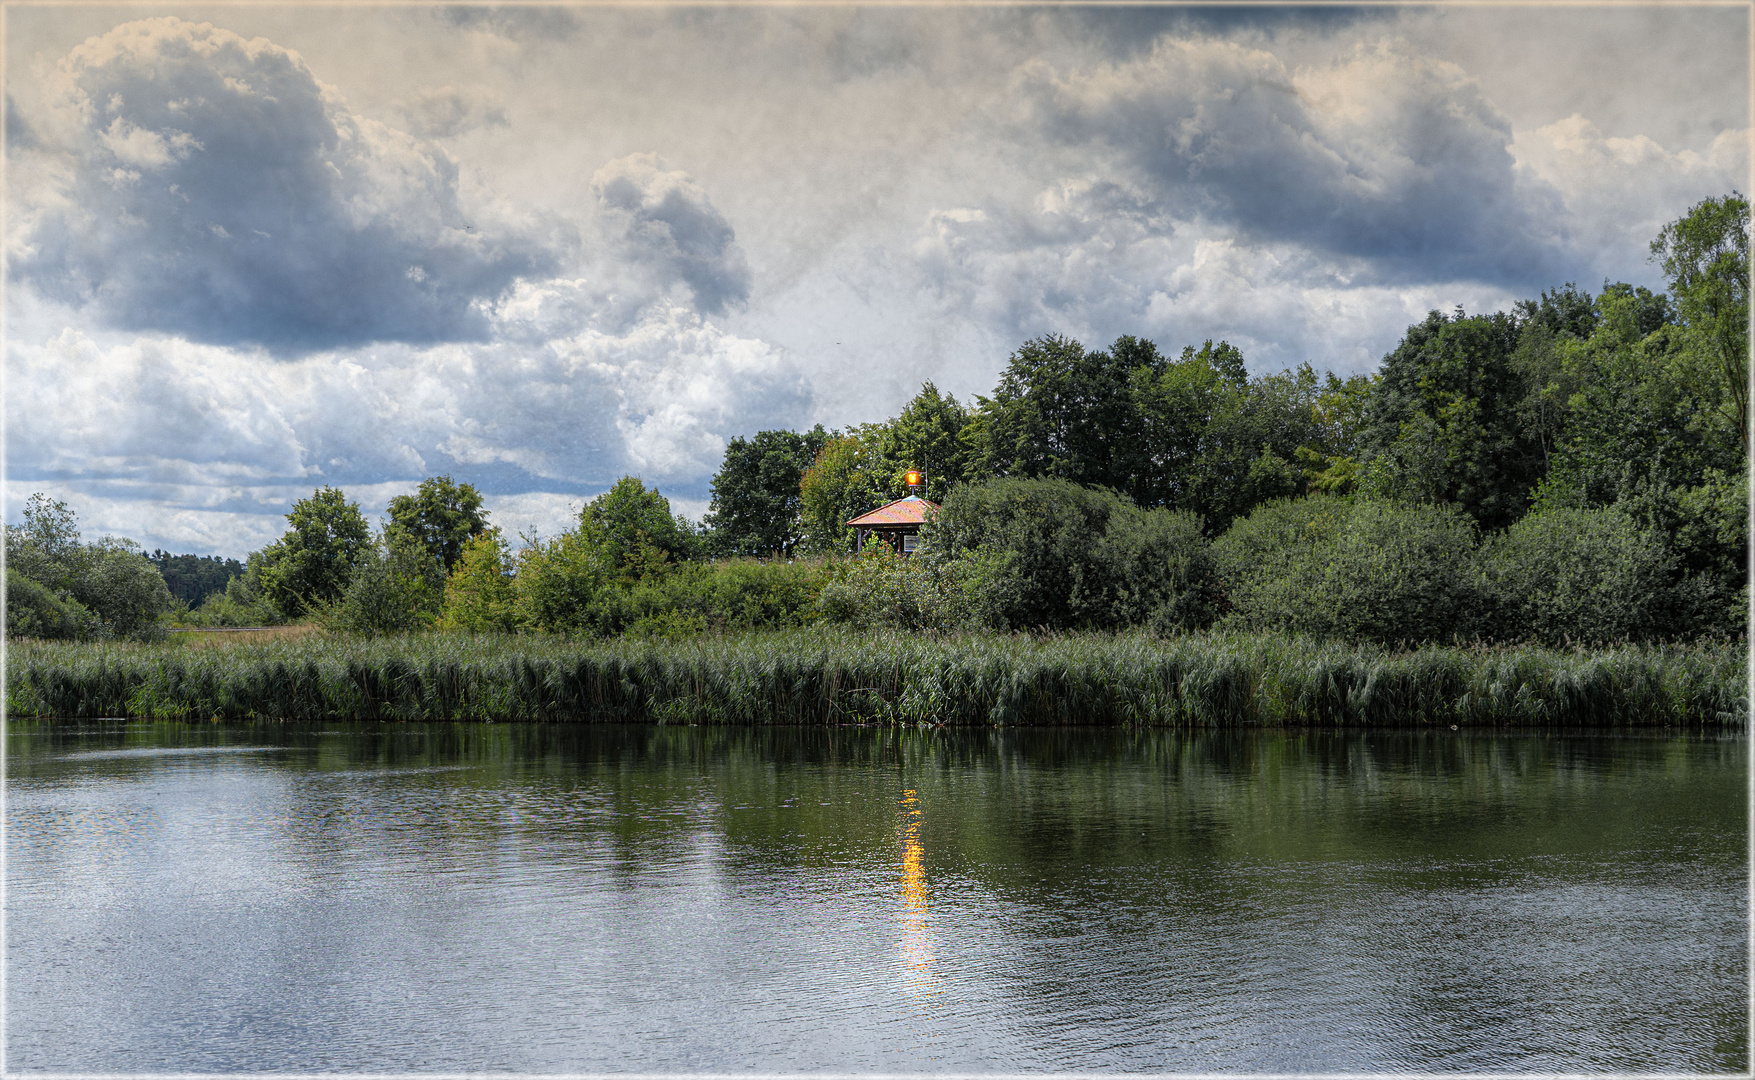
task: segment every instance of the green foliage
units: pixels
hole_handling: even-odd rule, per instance
[[[1749,260],[1750,208],[1747,200],[1734,191],[1725,197],[1704,199],[1680,219],[1665,226],[1651,245],[1652,256],[1662,264],[1693,347],[1702,354],[1715,374],[1728,417],[1741,438],[1743,451],[1748,453]]]
[[[390,521],[397,529],[419,541],[433,558],[439,561],[447,573],[455,566],[467,541],[487,530],[487,514],[481,510],[482,496],[471,484],[456,484],[449,475],[428,478],[422,482],[414,495],[401,495],[391,498],[388,507]]]
[[[235,559],[190,554],[176,555],[156,549],[148,558],[164,578],[168,589],[173,599],[191,607],[198,606],[209,596],[223,592],[230,581],[244,573],[244,564]]]
[[[1675,558],[1656,529],[1638,523],[1621,509],[1557,508],[1531,514],[1483,544],[1479,556],[1490,635],[1503,640],[1598,643],[1647,639],[1676,631]]]
[[[925,489],[919,493],[936,501],[943,499],[964,477],[970,466],[971,452],[963,437],[970,420],[970,410],[950,395],[944,394],[929,380],[896,418],[874,428],[883,484],[880,494],[874,505],[900,498],[909,493],[904,476],[909,469],[919,469],[924,473]]]
[[[700,557],[702,540],[685,519],[671,514],[669,502],[655,489],[648,490],[638,478],[624,476],[608,491],[589,502],[581,513],[582,528],[590,541],[603,546],[619,577],[632,582],[668,563]]]
[[[1741,465],[1740,444],[1717,405],[1721,387],[1698,371],[1681,331],[1666,321],[1664,299],[1626,285],[1612,285],[1595,302],[1601,318],[1589,340],[1565,340],[1559,345],[1558,380],[1569,391],[1548,474],[1536,492],[1535,501],[1542,506],[1607,505],[1653,487],[1695,486],[1709,469],[1733,470]]]
[[[1118,627],[1145,621],[1164,630],[1200,626],[1211,619],[1212,582],[1200,519],[1186,512],[1139,508],[1123,495],[1052,479],[1030,480],[1013,478],[960,486],[922,530],[923,557],[929,561],[963,558],[979,553],[1002,561],[986,564],[978,578],[991,593],[985,600],[997,625],[1016,628]]]
[[[8,636],[18,638],[69,639],[95,637],[99,630],[99,622],[94,614],[70,597],[58,595],[48,587],[8,566],[5,578],[5,603],[6,629]]]
[[[508,545],[497,527],[490,529],[467,540],[457,563],[445,581],[442,619],[439,624],[441,629],[474,633],[514,631],[518,624],[512,560]]]
[[[600,600],[618,578],[613,553],[604,545],[592,541],[582,529],[566,532],[551,540],[534,542],[517,555],[513,594],[514,622],[522,628],[562,633],[602,634],[610,629],[610,621]]]
[[[806,433],[773,430],[760,432],[751,440],[736,436],[729,442],[720,471],[713,478],[711,510],[705,519],[711,548],[720,555],[791,555],[803,537],[800,492],[801,479],[831,436],[819,425]]]
[[[1410,505],[1313,495],[1303,499],[1270,501],[1236,523],[1212,545],[1213,558],[1225,583],[1231,609],[1224,624],[1245,630],[1297,633],[1320,637],[1385,643],[1435,641],[1473,634],[1479,595],[1470,571],[1475,542],[1474,524],[1454,506]]]
[[[1009,598],[1016,590],[1010,571],[1012,556],[1007,552],[985,547],[951,557],[904,557],[875,539],[856,558],[839,563],[818,597],[817,608],[824,620],[870,628],[947,631],[1003,627]]]
[[[805,550],[818,554],[845,551],[851,546],[853,531],[844,523],[888,501],[884,475],[887,470],[878,445],[882,435],[852,433],[830,439],[820,450],[814,463],[801,479],[800,496]]]
[[[65,504],[37,492],[27,501],[20,524],[6,527],[8,635],[49,634],[57,636],[150,638],[161,631],[161,620],[172,609],[172,599],[161,574],[132,541],[107,536],[89,544],[81,541],[75,513]]]
[[[1301,493],[1306,488],[1306,469],[1312,457],[1323,459],[1343,456],[1351,447],[1337,438],[1342,429],[1324,428],[1317,407],[1324,391],[1331,394],[1331,407],[1340,404],[1336,396],[1346,392],[1332,377],[1326,387],[1309,366],[1250,379],[1240,379],[1241,356],[1219,363],[1217,353],[1227,347],[1223,343],[1213,351],[1215,370],[1226,374],[1209,400],[1209,413],[1200,427],[1196,443],[1202,449],[1186,473],[1185,490],[1168,503],[1201,515],[1214,533],[1224,530],[1232,520],[1266,500]],[[1203,353],[1184,349],[1184,364],[1200,364]]]
[[[23,523],[6,527],[7,567],[59,593],[69,593],[84,567],[87,553],[81,541],[75,513],[64,502],[51,499],[43,493],[34,493],[28,499],[21,515]]]
[[[1519,413],[1525,398],[1525,381],[1513,359],[1520,341],[1517,321],[1506,314],[1466,317],[1459,308],[1453,317],[1433,310],[1424,322],[1410,327],[1399,346],[1384,358],[1361,434],[1366,467],[1361,486],[1377,496],[1409,501],[1456,504],[1485,528],[1501,528],[1523,514],[1531,487],[1541,475],[1541,441],[1526,430]]]
[[[163,578],[132,541],[106,538],[88,546],[84,570],[71,589],[73,598],[97,615],[106,633],[123,637],[146,638],[162,633],[161,618],[171,610],[172,600]]]
[[[1542,725],[1743,729],[1748,721],[1747,652],[1738,642],[1558,649],[1528,646],[1396,650],[1291,636],[1199,633],[1164,639],[1141,635],[927,635],[814,627],[783,632],[585,643],[554,637],[433,635],[363,639],[332,637],[197,650],[172,646],[27,642],[12,646],[6,671],[9,715],[181,719],[379,720],[769,724],[920,723],[982,726],[1096,724],[1216,728],[1278,724],[1353,726]]]
[[[222,592],[210,594],[198,608],[183,613],[177,621],[183,625],[194,627],[261,627],[275,625],[284,621],[284,616],[262,591],[262,559],[260,553],[253,553],[248,560],[244,574],[229,580]]]
[[[357,503],[347,501],[342,490],[324,486],[307,498],[296,501],[287,516],[291,529],[261,552],[260,579],[264,594],[287,616],[297,617],[312,608],[340,601],[356,564],[365,556],[372,544],[370,531]]]
[[[366,635],[400,633],[434,627],[442,612],[446,577],[444,567],[421,537],[410,534],[392,523],[376,538],[373,544],[356,562],[340,601],[318,609],[319,622],[327,630]]]
[[[991,399],[979,399],[982,422],[971,431],[973,469],[978,476],[1058,478],[1081,484],[1103,486],[1134,495],[1144,494],[1155,474],[1145,445],[1143,420],[1133,399],[1132,384],[1160,372],[1165,363],[1152,342],[1124,336],[1107,351],[1087,351],[1079,342],[1055,334],[1025,342],[1012,356]]]
[[[827,577],[827,564],[812,560],[759,560],[736,558],[684,565],[613,594],[614,606],[605,631],[671,637],[690,632],[720,632],[802,626],[814,620],[817,599]]]

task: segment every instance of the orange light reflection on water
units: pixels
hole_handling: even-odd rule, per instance
[[[933,944],[928,921],[929,886],[924,865],[924,850],[920,834],[922,811],[917,794],[913,789],[904,789],[900,802],[902,813],[901,846],[902,893],[901,917],[902,927],[902,958],[906,972],[905,985],[908,998],[919,999],[933,994],[932,983]]]

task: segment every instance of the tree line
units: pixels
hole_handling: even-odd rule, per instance
[[[16,588],[37,606],[10,622],[12,633],[130,633],[141,623],[93,582],[136,558],[188,603],[187,622],[242,626],[301,617],[360,633],[420,629],[676,634],[834,618],[930,627],[1276,627],[1387,641],[1479,636],[1607,639],[1743,631],[1747,604],[1748,202],[1735,193],[1699,202],[1651,243],[1668,292],[1608,282],[1595,295],[1571,282],[1493,314],[1435,311],[1410,328],[1373,375],[1344,378],[1309,367],[1251,376],[1237,347],[1212,340],[1167,356],[1153,342],[1128,335],[1099,350],[1058,334],[1027,341],[1012,354],[992,393],[963,403],[928,382],[894,419],[836,430],[764,431],[730,440],[699,527],[633,476],[591,501],[566,533],[513,546],[489,521],[473,486],[436,476],[395,500],[376,531],[340,489],[322,488],[293,505],[286,535],[241,563],[138,553],[117,540],[82,546],[65,507],[37,497],[8,534],[8,617]],[[942,511],[923,532],[923,557],[785,561],[850,552],[848,519],[905,494],[907,470],[922,470]],[[137,572],[140,612],[165,600]]]

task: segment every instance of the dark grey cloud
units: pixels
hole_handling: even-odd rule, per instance
[[[703,314],[719,314],[748,302],[752,274],[731,226],[704,192],[686,173],[666,170],[656,154],[642,153],[615,160],[599,169],[592,179],[592,189],[610,226],[618,230],[627,260],[650,269],[661,280],[679,280],[690,289],[695,309]]]
[[[75,49],[61,64],[60,131],[67,178],[58,200],[43,199],[13,271],[50,298],[86,309],[112,328],[176,333],[193,341],[297,352],[383,340],[418,342],[480,339],[489,329],[482,308],[520,277],[552,271],[562,242],[539,232],[470,221],[458,203],[457,166],[439,149],[348,112],[337,94],[320,86],[298,55],[261,39],[247,40],[222,29],[166,18],[126,24]]]
[[[1221,36],[1254,32],[1271,35],[1289,31],[1337,32],[1364,25],[1390,22],[1399,16],[1395,6],[1349,6],[1343,5],[1297,6],[1241,5],[1191,6],[1112,6],[1100,5],[1044,9],[1103,45],[1112,56],[1131,57],[1150,51],[1158,37]]]
[[[1543,186],[1517,174],[1511,125],[1458,68],[1384,47],[1364,48],[1329,69],[1293,71],[1270,53],[1218,40],[1164,38],[1144,58],[1066,75],[1036,64],[1019,78],[1035,127],[1063,146],[1095,150],[1095,162],[1144,189],[1178,217],[1200,216],[1234,225],[1255,241],[1298,243],[1328,254],[1363,259],[1379,274],[1404,280],[1487,280],[1501,282],[1546,282],[1565,272],[1565,245],[1558,231],[1558,204]]]

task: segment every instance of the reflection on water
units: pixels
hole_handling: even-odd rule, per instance
[[[1746,741],[1738,739],[1413,733],[828,730],[482,725],[241,726],[9,724],[6,817],[6,1062],[13,1072],[472,1071],[1721,1071],[1748,1069]]]
[[[901,845],[902,890],[901,895],[902,955],[905,972],[905,998],[918,1009],[924,1009],[936,994],[933,981],[933,945],[928,922],[928,885],[920,832],[922,811],[917,793],[912,789],[904,789],[900,801],[902,814]]]

